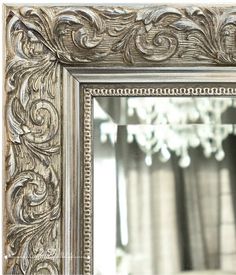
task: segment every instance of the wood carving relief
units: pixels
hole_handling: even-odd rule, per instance
[[[55,59],[51,60],[52,54],[24,25],[14,14],[10,13],[7,19],[7,45],[8,53],[7,58],[6,87],[7,97],[6,108],[7,130],[7,154],[6,158],[7,168],[6,199],[6,236],[7,240],[6,247],[7,263],[6,274],[37,274],[41,270],[46,270],[53,274],[59,274],[60,232],[61,188],[61,126],[59,122],[61,115],[61,99],[59,86],[57,83],[60,70]]]
[[[197,7],[177,8],[166,6],[136,9],[113,7],[115,8],[73,7],[68,8],[62,7],[40,8],[21,8],[15,12],[22,23],[22,27],[28,30],[27,36],[35,37],[40,41],[35,52],[40,52],[45,48],[49,50],[52,56],[61,63],[75,65],[81,63],[99,62],[99,64],[109,63],[118,64],[126,63],[127,64],[156,66],[160,64],[183,65],[197,62],[211,64],[229,65],[235,63],[235,32],[236,8],[205,8]]]
[[[236,61],[236,8],[216,8],[196,7],[178,8],[167,6],[144,8],[96,7],[21,7],[8,7],[6,11],[6,42],[7,46],[6,67],[6,152],[6,200],[5,222],[6,242],[6,274],[61,274],[62,260],[61,228],[62,218],[61,213],[63,188],[62,175],[63,171],[62,162],[62,126],[63,111],[62,107],[63,97],[61,85],[63,66],[97,66],[101,67],[128,66],[216,66],[235,65]]]

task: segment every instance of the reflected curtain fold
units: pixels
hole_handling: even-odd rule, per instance
[[[236,163],[236,159],[232,153],[231,145],[228,145],[226,161],[219,163],[214,158],[206,159],[203,155],[200,148],[191,151],[191,163],[190,167],[183,169],[178,166],[176,157],[172,155],[171,160],[164,164],[155,155],[152,167],[147,167],[144,161],[145,156],[135,142],[127,145],[126,138],[127,134],[125,127],[120,127],[116,147],[118,165],[122,163],[126,187],[126,199],[128,238],[128,244],[125,246],[120,243],[120,247],[124,252],[128,274],[162,274],[176,274],[184,270],[198,270],[219,269],[236,272],[235,261],[236,263],[235,210],[234,202],[235,198],[233,187],[235,183],[235,173],[228,163]],[[232,142],[236,145],[235,138]],[[123,225],[119,222],[119,228]]]

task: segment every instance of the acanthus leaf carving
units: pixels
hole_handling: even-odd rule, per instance
[[[197,62],[204,65],[209,64],[227,65],[235,63],[235,42],[233,38],[235,31],[235,9],[211,8],[190,6],[185,8],[166,6],[151,7],[135,9],[127,8],[114,8],[74,7],[68,8],[61,7],[39,8],[26,7],[19,10],[19,17],[23,23],[41,42],[61,63],[74,65],[79,64],[104,61],[109,64],[112,60],[114,55],[119,54],[123,55],[123,60],[116,60],[117,64],[147,64],[151,62],[159,66],[167,62],[176,65],[180,62],[187,65]]]
[[[213,9],[205,8],[191,7],[186,9],[186,16],[178,21],[175,22],[170,25],[179,31],[185,31],[187,35],[186,38],[188,41],[192,42],[192,46],[183,49],[181,55],[182,56],[190,51],[197,60],[208,60],[221,65],[226,65],[235,64],[236,60],[235,55],[235,45],[233,45],[233,49],[228,49],[227,40],[226,42],[227,36],[230,37],[230,31],[232,31],[232,25],[235,32],[236,14],[235,9],[231,9],[224,11],[217,8]],[[230,27],[230,29],[226,28]]]
[[[7,46],[6,87],[7,96],[6,107],[8,149],[7,158],[7,192],[8,196],[7,209],[7,229],[8,255],[7,272],[11,274],[36,274],[42,270],[46,270],[52,274],[60,273],[60,262],[59,258],[60,242],[58,235],[60,231],[61,191],[61,120],[62,116],[60,88],[56,86],[62,65],[75,66],[85,66],[89,64],[101,66],[158,66],[235,65],[236,61],[235,51],[236,13],[235,8],[177,7],[161,6],[145,8],[109,7],[21,7],[9,12],[7,18]],[[47,255],[53,255],[56,259],[48,259]]]
[[[49,274],[58,274],[60,270],[59,266],[60,244],[60,222],[61,200],[60,171],[61,157],[60,132],[61,126],[59,122],[61,114],[60,105],[60,98],[54,93],[57,92],[56,84],[59,70],[58,62],[48,48],[14,14],[10,11],[7,21],[7,42],[8,50],[6,72],[6,89],[7,93],[6,108],[8,150],[6,158],[7,167],[6,200],[6,250],[7,262],[5,270],[6,274],[36,274],[41,269],[48,270]]]

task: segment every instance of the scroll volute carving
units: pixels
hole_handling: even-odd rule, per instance
[[[6,69],[6,111],[7,139],[6,174],[7,178],[6,189],[6,206],[5,221],[6,243],[6,274],[38,274],[46,270],[50,274],[61,274],[61,224],[62,176],[62,110],[61,69],[64,65],[85,67],[90,66],[110,67],[119,66],[157,66],[234,65],[236,60],[235,51],[235,38],[236,10],[232,8],[215,8],[193,7],[181,8],[166,6],[144,8],[109,7],[24,7],[8,8],[6,19],[7,64]]]
[[[60,230],[61,192],[61,144],[60,140],[61,134],[61,126],[59,122],[61,118],[60,93],[57,82],[59,78],[59,69],[57,61],[48,48],[10,11],[7,20],[7,46],[6,89],[7,154],[6,159],[7,166],[6,201],[6,217],[5,221],[6,243],[6,248],[5,252],[7,259],[5,273],[10,274],[39,274],[44,271],[50,274],[59,274],[60,254]]]
[[[96,63],[101,66],[108,64],[127,64],[157,66],[168,64],[182,66],[192,64],[212,64],[229,65],[235,63],[235,45],[234,36],[235,32],[236,12],[235,8],[208,8],[191,6],[185,8],[166,6],[159,6],[136,9],[115,7],[109,8],[81,7],[67,8],[63,7],[43,8],[23,8],[18,11],[19,16],[24,23],[54,55],[60,62],[73,65],[83,63]]]

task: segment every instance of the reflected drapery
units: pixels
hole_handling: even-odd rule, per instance
[[[94,196],[93,195],[94,203],[94,227],[95,229],[93,235],[94,253],[94,268],[95,266],[94,275],[111,275],[116,274],[116,236],[115,234],[117,226],[116,221],[116,186],[117,184],[115,151],[114,147],[110,142],[103,144],[100,143],[99,121],[94,124],[94,155],[95,153],[93,170],[94,178],[93,186]]]
[[[117,234],[118,246],[123,252],[118,268],[120,274],[153,274],[174,274],[186,270],[222,270],[236,272],[236,239],[235,234],[236,230],[235,219],[235,169],[231,163],[236,163],[236,154],[232,151],[236,144],[235,137],[229,137],[225,143],[226,157],[223,162],[218,162],[214,158],[206,159],[203,155],[200,148],[191,151],[191,164],[186,170],[179,167],[174,155],[168,163],[163,163],[155,156],[151,167],[146,166],[144,160],[145,156],[135,143],[131,144],[126,144],[126,127],[119,127],[116,148],[117,167],[122,166],[121,172],[118,176],[118,188],[119,186],[119,177],[126,180],[126,199],[127,221],[119,221],[119,210],[121,206],[118,205],[118,215],[119,225]],[[128,241],[126,245],[122,243],[122,229],[127,227]]]

